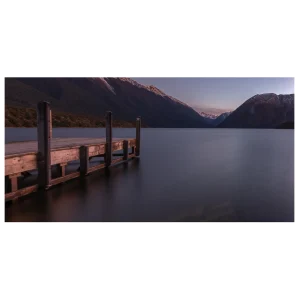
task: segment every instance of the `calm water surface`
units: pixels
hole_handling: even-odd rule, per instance
[[[45,192],[32,194],[13,204],[6,205],[6,221],[294,221],[294,130],[213,129],[142,129],[141,154],[140,159],[130,161],[127,166],[123,164],[112,168],[108,172],[100,171],[81,179],[76,179]],[[87,129],[59,128],[53,130],[53,137],[105,137],[104,129]],[[36,129],[16,128],[6,128],[5,142],[36,139]],[[135,137],[135,129],[114,129],[113,133],[114,137]]]

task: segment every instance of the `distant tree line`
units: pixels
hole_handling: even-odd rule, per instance
[[[99,118],[92,116],[69,114],[71,113],[64,113],[52,111],[52,127],[94,127],[105,127],[105,122],[104,118]],[[5,127],[37,127],[37,114],[35,109],[30,108],[7,106],[5,106]],[[113,126],[116,127],[126,128],[135,127],[135,121],[131,122],[118,120],[113,120]]]

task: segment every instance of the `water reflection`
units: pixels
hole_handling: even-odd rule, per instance
[[[176,222],[211,221],[294,221],[294,131],[269,130],[183,129],[144,129],[142,133],[142,156],[125,164],[121,164],[108,170],[101,170],[83,178],[74,180],[56,187],[45,193],[41,192],[31,195],[12,205],[6,205],[6,221],[172,221]],[[54,132],[54,136],[101,136],[102,130],[88,129],[61,129]],[[134,137],[134,129],[114,130],[115,137]],[[28,132],[24,135],[31,139]],[[15,138],[11,132],[10,139]],[[77,168],[75,163],[71,168]]]
[[[209,205],[205,206],[195,207],[193,209],[182,212],[182,214],[176,218],[176,221],[183,222],[231,222],[238,221],[238,217],[236,209],[231,201],[227,201],[217,205]]]

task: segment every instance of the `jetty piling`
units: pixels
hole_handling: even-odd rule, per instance
[[[105,162],[107,167],[109,167],[111,165],[112,157],[112,113],[113,112],[110,111],[106,112],[105,120],[106,130],[106,151]]]
[[[136,150],[135,152],[136,156],[140,156],[140,141],[141,135],[140,137],[141,127],[141,117],[138,117],[136,120]]]
[[[108,111],[105,116],[106,133],[105,138],[52,138],[52,114],[49,102],[39,102],[37,108],[37,141],[24,141],[5,144],[5,182],[6,186],[5,197],[5,201],[10,201],[37,191],[39,189],[46,190],[56,185],[81,176],[85,176],[97,170],[107,168],[121,162],[126,162],[140,155],[140,142],[141,120],[139,116],[136,121],[136,138],[112,138],[112,112]],[[38,173],[36,182],[30,186],[26,186],[24,179],[28,177],[23,175],[36,170]],[[69,174],[66,173],[66,168],[69,162],[79,161],[79,166],[78,170]],[[95,157],[102,157],[105,159],[98,164],[91,166],[89,161]],[[56,172],[53,177],[51,167],[56,166]],[[19,188],[18,183],[21,182],[23,187]],[[130,147],[131,153],[128,152]],[[122,153],[117,152],[122,150]],[[114,158],[118,156],[121,158]]]
[[[51,117],[50,106],[48,102],[39,102],[37,109],[37,125],[38,147],[37,159],[38,173],[38,182],[39,188],[49,189],[50,186],[51,178],[51,157],[50,152],[51,144],[52,122]]]

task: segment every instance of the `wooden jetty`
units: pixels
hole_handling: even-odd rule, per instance
[[[5,144],[5,182],[6,186],[5,201],[15,200],[20,197],[27,195],[40,189],[46,190],[53,186],[81,176],[85,176],[94,171],[109,167],[118,163],[125,162],[140,155],[140,142],[141,120],[140,116],[136,120],[136,138],[112,138],[112,112],[107,112],[105,117],[106,125],[106,138],[52,138],[52,118],[50,106],[48,102],[39,102],[37,112],[38,120],[37,124],[38,137],[38,141],[32,141],[16,142]],[[34,170],[38,171],[37,182],[33,185],[18,189],[18,178],[23,176]],[[73,161],[79,161],[79,168],[74,172],[67,175],[65,171],[67,164]],[[95,157],[103,157],[103,163],[94,166],[90,166],[90,160]],[[54,165],[60,176],[52,179],[52,170]],[[120,158],[113,159],[117,156]]]

